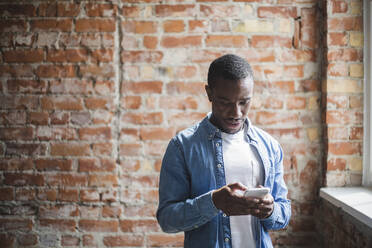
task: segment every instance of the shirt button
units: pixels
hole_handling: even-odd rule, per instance
[[[221,164],[217,164],[217,167],[220,168],[222,167]]]
[[[219,147],[219,143],[216,143],[216,147]]]
[[[228,215],[224,214],[223,213],[223,217],[226,217]]]
[[[194,228],[198,228],[198,225],[195,225]]]
[[[229,238],[225,238],[225,242],[228,242],[229,240]]]

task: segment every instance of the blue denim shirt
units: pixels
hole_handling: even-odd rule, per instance
[[[212,191],[226,185],[222,147],[221,131],[209,122],[210,113],[204,120],[192,127],[182,131],[171,140],[164,155],[160,176],[159,189],[159,204],[157,212],[157,219],[163,231],[169,233],[185,231],[184,247],[197,248],[209,248],[232,247],[231,241],[230,218],[215,207],[212,200]],[[283,154],[279,143],[267,133],[252,125],[248,119],[246,120],[248,141],[257,151],[264,167],[265,176],[264,186],[270,188],[274,201],[274,210],[270,217],[263,219],[253,218],[254,226],[253,230],[257,248],[264,247],[273,247],[268,231],[284,228],[288,224],[291,214],[291,207],[290,202],[287,198],[287,188],[283,179]]]

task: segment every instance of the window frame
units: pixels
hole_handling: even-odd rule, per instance
[[[372,135],[372,119],[371,115],[372,107],[372,103],[371,70],[371,61],[372,57],[371,50],[371,45],[372,37],[371,26],[372,0],[363,0],[363,11],[364,33],[364,86],[364,101],[363,136],[363,174],[362,185],[367,187],[372,185]]]

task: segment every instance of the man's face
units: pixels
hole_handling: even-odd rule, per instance
[[[248,114],[251,100],[253,93],[253,78],[248,77],[237,81],[228,80],[220,78],[215,81],[212,89],[206,84],[206,89],[209,100],[212,104],[212,116],[210,120],[212,123],[226,133],[235,133],[241,129]]]

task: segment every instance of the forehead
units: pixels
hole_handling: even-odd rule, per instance
[[[253,92],[253,88],[254,82],[252,78],[248,77],[243,79],[237,80],[232,80],[220,78],[215,81],[214,83],[213,90],[216,95],[216,96],[230,98],[230,97],[235,98],[242,98],[251,97]]]

